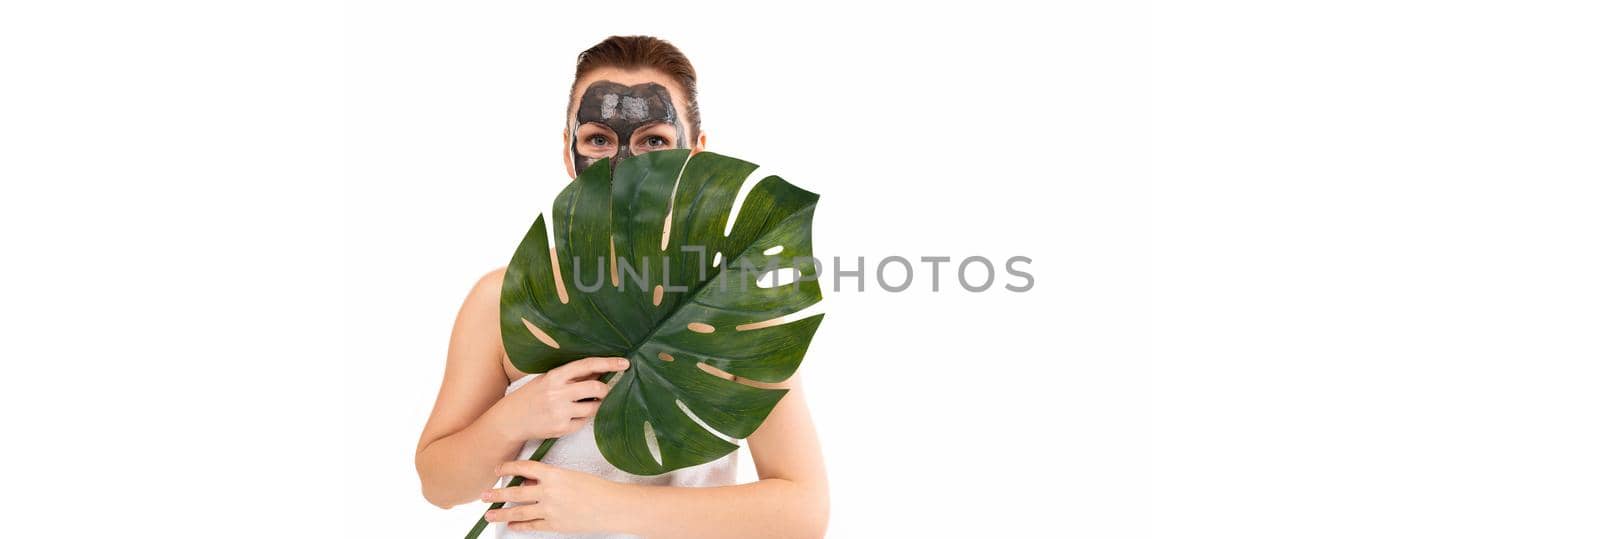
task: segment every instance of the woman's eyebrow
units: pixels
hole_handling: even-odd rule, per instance
[[[608,132],[614,133],[614,130],[608,125],[604,123],[600,122],[590,121],[579,124],[579,128],[586,126],[593,126],[605,129]]]
[[[664,120],[658,120],[652,120],[639,124],[634,130],[636,133],[640,130],[645,129],[659,125],[676,126],[675,123]]]

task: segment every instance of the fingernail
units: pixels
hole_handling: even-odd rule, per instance
[[[480,495],[480,499],[483,501],[487,501],[491,498],[492,494],[492,490],[484,490]]]

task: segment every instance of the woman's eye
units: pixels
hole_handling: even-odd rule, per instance
[[[645,143],[649,148],[657,148],[665,146],[668,144],[666,138],[659,136],[650,136],[646,138]]]
[[[587,140],[588,143],[595,146],[604,146],[608,144],[609,140],[605,137],[601,135],[591,135]]]

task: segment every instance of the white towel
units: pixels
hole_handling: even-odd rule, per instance
[[[541,461],[565,469],[580,471],[612,481],[635,484],[692,487],[733,485],[737,478],[737,450],[718,460],[697,466],[678,470],[657,476],[637,476],[618,470],[603,458],[595,442],[591,420],[578,430],[560,438]],[[492,528],[497,537],[504,539],[631,539],[637,536],[622,534],[566,534],[543,532],[516,532],[506,530],[504,523],[492,523]],[[543,440],[529,440],[524,446],[518,458],[527,459]],[[505,390],[508,395],[540,375],[524,376],[513,383]],[[496,487],[503,487],[510,478],[501,478]],[[507,503],[507,507],[519,504]]]

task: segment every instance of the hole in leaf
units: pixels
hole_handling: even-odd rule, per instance
[[[764,168],[759,167],[749,175],[743,179],[739,190],[734,199],[731,210],[725,225],[724,236],[729,236],[742,212],[744,202],[750,193],[759,182],[754,178],[761,178]]]
[[[669,210],[664,222],[661,240],[661,250],[666,251],[670,237],[670,233],[673,216],[671,210]]]
[[[694,322],[687,324],[687,329],[694,332],[699,333],[708,334],[714,332],[715,328],[711,325],[699,322]]]
[[[782,268],[762,273],[757,279],[756,286],[759,288],[772,288],[794,283],[800,276],[799,270],[795,268]]]
[[[735,439],[722,433],[709,425],[696,414],[681,400],[675,400],[676,406],[697,425],[721,439],[730,443],[738,444],[739,442]]]
[[[714,376],[730,381],[753,387],[768,389],[779,389],[783,387],[782,385],[757,381],[739,377],[703,362],[697,362],[696,367],[705,372]]]
[[[610,240],[610,274],[611,282],[613,287],[620,287],[620,278],[615,248],[615,243],[614,238]]]
[[[685,160],[678,174],[675,178],[672,190],[668,198],[668,210],[664,219],[660,248],[663,251],[667,250],[671,233],[671,227],[675,210],[675,205],[678,187],[681,182],[682,174],[695,155],[691,154],[690,158]]]
[[[783,250],[783,246],[779,245],[767,249],[763,251],[763,255],[770,256],[780,254]]]
[[[643,432],[647,448],[651,455],[658,465],[662,465],[662,458],[658,440],[655,432],[649,421],[643,422]]]
[[[654,306],[659,306],[662,302],[664,295],[664,289],[663,285],[657,284],[654,289],[652,302]]]
[[[717,267],[721,265],[722,261],[722,254],[719,250],[719,252],[715,253],[713,260],[713,267]]]
[[[745,331],[764,328],[779,325],[785,322],[786,318],[782,316],[779,317],[762,321],[737,325],[735,328],[736,331]]]
[[[550,250],[550,257],[552,268],[553,276],[559,300],[563,304],[567,304],[569,300],[568,294],[565,285],[558,259],[556,249],[552,247]]]
[[[560,348],[559,344],[549,335],[543,330],[523,317],[522,321],[530,332],[540,341],[551,348],[558,349]]]
[[[658,352],[658,359],[669,362],[676,360],[673,356],[665,352]]]

